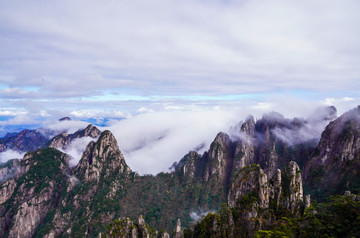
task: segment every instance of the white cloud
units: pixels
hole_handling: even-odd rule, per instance
[[[83,138],[78,138],[73,140],[67,147],[65,150],[60,150],[67,154],[71,156],[71,160],[69,162],[71,167],[76,166],[80,160],[82,155],[85,150],[87,145],[92,141],[96,141],[98,139],[94,138],[96,139],[89,137],[81,137]]]
[[[47,129],[49,129],[53,131],[54,132],[53,136],[55,136],[60,133],[65,132],[66,132],[69,134],[71,134],[77,131],[77,130],[87,128],[85,127],[91,123],[89,123],[84,121],[68,120],[63,121],[55,120],[57,121],[50,120],[52,121],[47,121],[42,125]]]
[[[26,153],[20,153],[17,151],[13,151],[15,150],[8,149],[8,150],[1,152],[0,153],[0,162],[3,163],[7,162],[8,160],[15,159],[22,159],[25,154]]]
[[[27,113],[24,111],[19,111],[19,109],[15,108],[0,108],[0,116],[11,116],[24,115]]]
[[[335,106],[338,110],[338,114],[340,115],[349,110],[355,107],[360,104],[359,102],[359,98],[350,97],[346,96],[347,97],[332,97],[326,98],[322,100],[321,101],[322,104],[328,106]]]
[[[140,114],[128,119],[115,122],[107,128],[114,134],[124,155],[126,161],[132,169],[142,174],[149,173],[153,174],[162,171],[167,171],[174,161],[179,161],[190,149],[191,151],[204,142],[206,150],[219,131],[227,131],[231,125],[235,123],[241,115],[235,111],[224,111],[185,111],[157,112]]]

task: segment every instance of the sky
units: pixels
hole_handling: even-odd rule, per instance
[[[103,0],[53,0],[13,0],[0,2],[0,130],[3,134],[8,130],[34,125],[42,125],[66,116],[80,120],[107,120],[126,118],[130,119],[149,113],[159,120],[164,113],[174,120],[193,112],[200,118],[211,116],[224,123],[215,129],[225,128],[230,121],[242,120],[247,114],[255,114],[260,116],[262,112],[278,111],[289,117],[307,115],[320,106],[336,105],[339,114],[359,104],[360,76],[360,2],[356,0],[320,0],[316,1],[260,0],[152,0]],[[189,123],[202,120],[189,119]]]

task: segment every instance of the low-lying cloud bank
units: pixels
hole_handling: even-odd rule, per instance
[[[321,108],[317,108],[314,113],[305,119],[299,118],[295,118],[292,120],[286,119],[279,114],[277,118],[271,118],[271,115],[268,114],[266,115],[267,119],[271,119],[276,120],[281,122],[283,126],[281,127],[275,127],[272,131],[278,138],[289,145],[295,145],[301,143],[310,141],[316,143],[320,140],[321,134],[330,121],[334,120],[337,116],[337,112],[335,107],[323,107]],[[273,115],[277,113],[271,114]]]
[[[323,119],[328,112],[316,108],[333,103],[346,103],[346,107],[338,107],[338,115],[340,115],[353,104],[357,104],[355,100],[342,99],[326,101],[319,103],[308,102],[303,100],[296,100],[276,98],[265,102],[260,102],[253,104],[245,104],[241,107],[237,106],[229,107],[215,107],[211,109],[203,110],[192,108],[192,110],[175,108],[171,110],[151,110],[134,115],[126,119],[108,121],[106,127],[97,127],[102,131],[108,129],[114,134],[127,163],[133,171],[137,171],[141,174],[155,174],[162,171],[169,171],[169,167],[180,159],[192,149],[202,153],[209,148],[217,133],[221,131],[230,134],[234,138],[240,138],[237,133],[239,129],[234,126],[243,122],[251,113],[257,121],[262,118],[265,113],[269,119],[272,110],[284,114],[281,120],[291,122],[293,117],[304,118],[299,120],[299,126],[293,127],[274,128],[273,133],[281,140],[291,145],[308,140],[318,140],[323,130],[331,118]],[[83,129],[90,123],[76,120],[69,121],[48,120],[42,127],[51,131],[73,133],[79,129]],[[81,138],[73,141],[64,152],[69,154],[73,158],[70,162],[72,166],[76,165],[89,142],[96,139],[88,138]],[[0,153],[0,163],[13,158],[22,158],[22,154],[10,151],[5,153]],[[277,115],[272,112],[272,116]]]
[[[60,150],[65,153],[69,155],[70,155],[71,158],[69,162],[70,163],[70,167],[73,167],[77,165],[81,158],[83,153],[85,150],[88,144],[92,141],[96,141],[96,139],[89,137],[81,137],[83,138],[78,138],[73,140],[65,150],[59,149]]]
[[[239,120],[242,116],[230,111],[202,111],[192,112],[157,112],[142,114],[129,119],[118,121],[113,121],[111,125],[106,128],[113,132],[119,144],[119,146],[128,164],[132,169],[137,171],[142,174],[153,174],[163,171],[167,171],[173,162],[178,161],[190,150],[198,150],[202,152],[207,149],[214,138],[219,131],[227,131],[232,124]]]
[[[22,159],[25,154],[26,153],[16,151],[14,150],[9,149],[5,151],[0,153],[0,163],[4,163],[8,161],[9,160],[17,158],[18,159]]]

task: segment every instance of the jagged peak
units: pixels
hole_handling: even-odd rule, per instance
[[[85,137],[97,138],[101,132],[98,128],[91,124],[89,124],[86,128],[82,129],[80,129],[74,133],[72,134],[68,134],[67,132],[63,132],[60,134],[54,137],[50,140],[47,143],[48,147],[66,149],[74,139]]]
[[[351,131],[355,132],[360,130],[360,106],[357,106],[359,107],[353,109],[346,112],[336,119],[328,124],[328,125],[323,132],[321,136],[320,142],[318,147],[321,151],[321,147],[326,147],[331,142],[338,141],[340,136],[343,144],[343,142],[351,137],[348,138],[345,136],[352,133],[348,133]],[[339,143],[335,144],[332,144],[338,146],[341,144]],[[330,146],[334,149],[336,149],[335,146]],[[329,152],[324,150],[323,152]]]
[[[79,163],[75,168],[73,173],[80,178],[87,180],[96,180],[98,181],[101,174],[105,174],[107,176],[114,172],[114,173],[118,173],[129,172],[131,171],[127,165],[126,166],[125,160],[118,146],[117,140],[113,134],[109,130],[105,130],[105,131],[101,133],[99,139],[95,142],[91,141],[86,148]]]
[[[255,121],[253,116],[251,115],[250,114],[242,125],[241,128],[241,132],[242,132],[249,136],[254,136],[255,132]]]
[[[99,138],[96,143],[97,147],[101,149],[102,148],[109,147],[115,150],[119,150],[119,147],[117,141],[115,137],[109,130],[105,130],[105,131],[101,133]]]
[[[182,175],[186,175],[190,178],[193,178],[195,175],[197,167],[196,166],[197,161],[202,157],[195,151],[191,151],[183,157],[178,163],[175,162],[170,169],[174,168],[173,169]]]
[[[81,136],[89,136],[93,138],[94,138],[98,137],[101,132],[97,127],[92,124],[89,124],[85,129],[77,131],[83,135]]]
[[[229,135],[223,132],[219,132],[216,137],[215,136],[214,142],[224,145],[229,144],[230,140],[230,139]]]

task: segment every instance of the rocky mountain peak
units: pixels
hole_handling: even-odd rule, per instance
[[[228,135],[227,134],[223,132],[219,132],[215,138],[213,143],[217,143],[222,146],[225,147],[230,143],[230,139]]]
[[[130,171],[129,167],[126,164],[123,156],[118,146],[117,141],[114,136],[110,131],[106,130],[107,131],[102,132],[97,142],[90,142],[86,148],[79,163],[74,170],[74,174],[80,179],[87,181],[99,181],[100,177],[103,176],[107,177],[113,174],[121,173]]]
[[[255,121],[253,116],[251,114],[250,117],[249,115],[243,124],[242,124],[241,128],[241,132],[242,132],[247,135],[251,137],[254,137],[255,135]]]
[[[89,136],[93,138],[96,138],[101,132],[98,128],[91,124],[90,124],[84,129],[83,136]]]
[[[53,138],[48,142],[48,146],[53,148],[57,148],[66,149],[70,144],[73,140],[80,138],[87,137],[96,138],[100,135],[101,131],[98,128],[91,124],[89,124],[85,129],[81,129],[72,134],[67,134],[69,133],[64,132],[58,135]]]
[[[210,147],[207,160],[205,176],[205,180],[208,180],[212,175],[216,175],[220,182],[226,182],[227,172],[232,165],[232,161],[231,156],[232,158],[231,144],[230,137],[225,133],[221,132],[217,134],[215,139],[212,143]]]
[[[356,187],[360,186],[360,182],[355,178],[360,176],[360,172],[358,172],[360,168],[360,106],[345,113],[334,121],[330,122],[321,135],[320,141],[318,145],[305,167],[305,182],[315,196],[319,196],[319,189],[323,195],[327,196],[334,193],[341,194],[346,190],[352,190]],[[328,184],[332,184],[331,190],[328,185]]]

